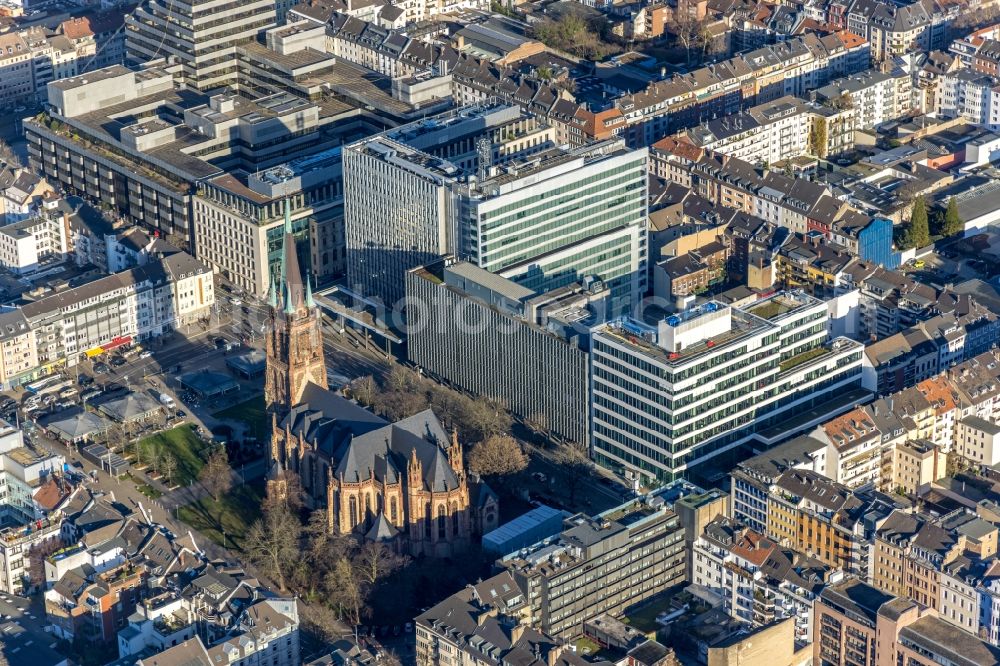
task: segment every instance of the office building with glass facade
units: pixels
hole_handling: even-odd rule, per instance
[[[826,304],[801,292],[784,292],[740,309],[712,302],[650,324],[623,317],[604,325],[593,334],[591,360],[591,446],[596,461],[632,477],[671,479],[753,440],[768,445],[779,437],[768,429],[784,432],[805,428],[853,405],[827,402],[836,396],[849,396],[860,388],[863,345],[845,338],[828,339]]]

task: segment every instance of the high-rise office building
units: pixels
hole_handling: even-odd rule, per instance
[[[627,150],[620,141],[606,141],[570,150],[555,146],[552,129],[513,106],[490,102],[398,128],[344,147],[345,217],[349,284],[366,295],[392,304],[402,297],[405,272],[450,253],[539,293],[578,282],[590,285],[600,281],[607,290],[611,308],[619,312],[636,303],[646,288],[646,150]]]
[[[250,0],[238,3],[207,0],[146,0],[126,17],[126,59],[133,62],[145,62],[161,58],[170,59],[182,65],[184,82],[203,91],[237,85],[238,78],[235,46],[252,41],[265,30],[276,25],[275,1],[271,0]]]
[[[613,321],[594,332],[591,347],[591,443],[596,461],[630,475],[670,479],[756,438],[766,444],[794,428],[801,430],[851,406],[862,397],[860,388],[863,345],[845,338],[828,340],[826,304],[801,292],[785,292],[741,309],[713,302],[650,324],[626,318]],[[812,408],[811,419],[788,422]],[[781,434],[766,432],[774,426]]]

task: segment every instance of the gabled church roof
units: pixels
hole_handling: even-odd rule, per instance
[[[348,482],[358,482],[372,476],[384,483],[396,483],[405,472],[414,451],[422,467],[425,487],[437,491],[453,490],[460,484],[444,449],[448,445],[449,437],[433,411],[429,409],[391,424],[367,410],[335,393],[310,383],[304,391],[302,403],[292,408],[281,424],[314,446],[321,454],[335,462],[334,475]]]

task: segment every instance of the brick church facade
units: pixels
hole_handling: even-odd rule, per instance
[[[464,550],[482,534],[498,526],[497,498],[485,483],[465,471],[461,444],[454,433],[449,436],[431,409],[391,424],[328,388],[319,313],[308,280],[303,284],[286,204],[286,221],[279,280],[272,283],[269,296],[270,320],[266,343],[265,401],[271,421],[271,461],[267,493],[284,497],[291,473],[298,474],[308,507],[325,509],[330,532],[388,542],[398,549],[414,555],[448,556]]]

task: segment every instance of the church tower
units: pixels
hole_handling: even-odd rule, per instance
[[[286,198],[284,208],[284,233],[280,269],[277,285],[272,277],[269,293],[270,319],[266,340],[266,367],[265,398],[267,411],[279,420],[294,406],[300,403],[306,386],[311,383],[328,388],[319,313],[313,298],[311,284],[308,277],[303,285],[291,223],[290,202]]]

